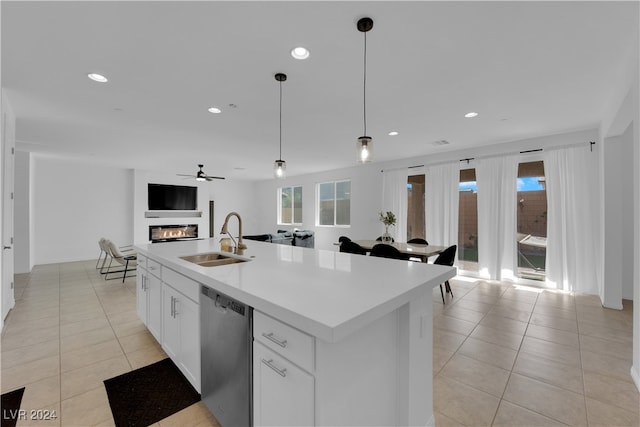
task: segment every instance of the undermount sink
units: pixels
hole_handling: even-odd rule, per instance
[[[180,257],[182,259],[186,261],[191,262],[204,267],[212,267],[246,262],[250,260],[228,256],[220,253],[204,253],[200,254]]]

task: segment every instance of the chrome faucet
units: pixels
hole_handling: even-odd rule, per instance
[[[235,246],[234,253],[239,254],[248,247],[243,243],[242,232],[242,220],[240,216],[237,212],[230,212],[226,217],[224,223],[222,227],[221,234],[228,234],[231,238]],[[228,223],[231,216],[236,216],[238,220],[239,226],[239,238],[237,243],[231,234],[228,230]]]

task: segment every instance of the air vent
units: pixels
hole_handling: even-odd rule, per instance
[[[449,141],[445,140],[437,140],[432,143],[435,145],[440,146],[444,145],[448,145],[450,144]]]

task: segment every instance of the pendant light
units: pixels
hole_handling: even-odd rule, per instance
[[[280,135],[279,142],[280,150],[280,154],[279,159],[274,162],[274,177],[278,179],[284,179],[286,176],[286,162],[282,158],[282,82],[286,81],[287,77],[286,74],[280,73],[276,73],[274,79],[280,83],[280,102],[279,106],[280,116],[279,127]]]
[[[363,85],[363,115],[364,129],[363,136],[359,137],[356,143],[356,151],[357,161],[360,163],[367,163],[373,161],[373,142],[371,137],[367,136],[366,127],[366,38],[367,32],[371,30],[373,26],[373,19],[366,17],[357,21],[357,29],[364,34],[364,62]]]

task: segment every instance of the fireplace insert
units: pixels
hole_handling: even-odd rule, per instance
[[[193,240],[198,238],[198,224],[190,224],[188,225],[161,225],[149,226],[149,239],[152,243],[159,242],[177,241],[184,240]]]

